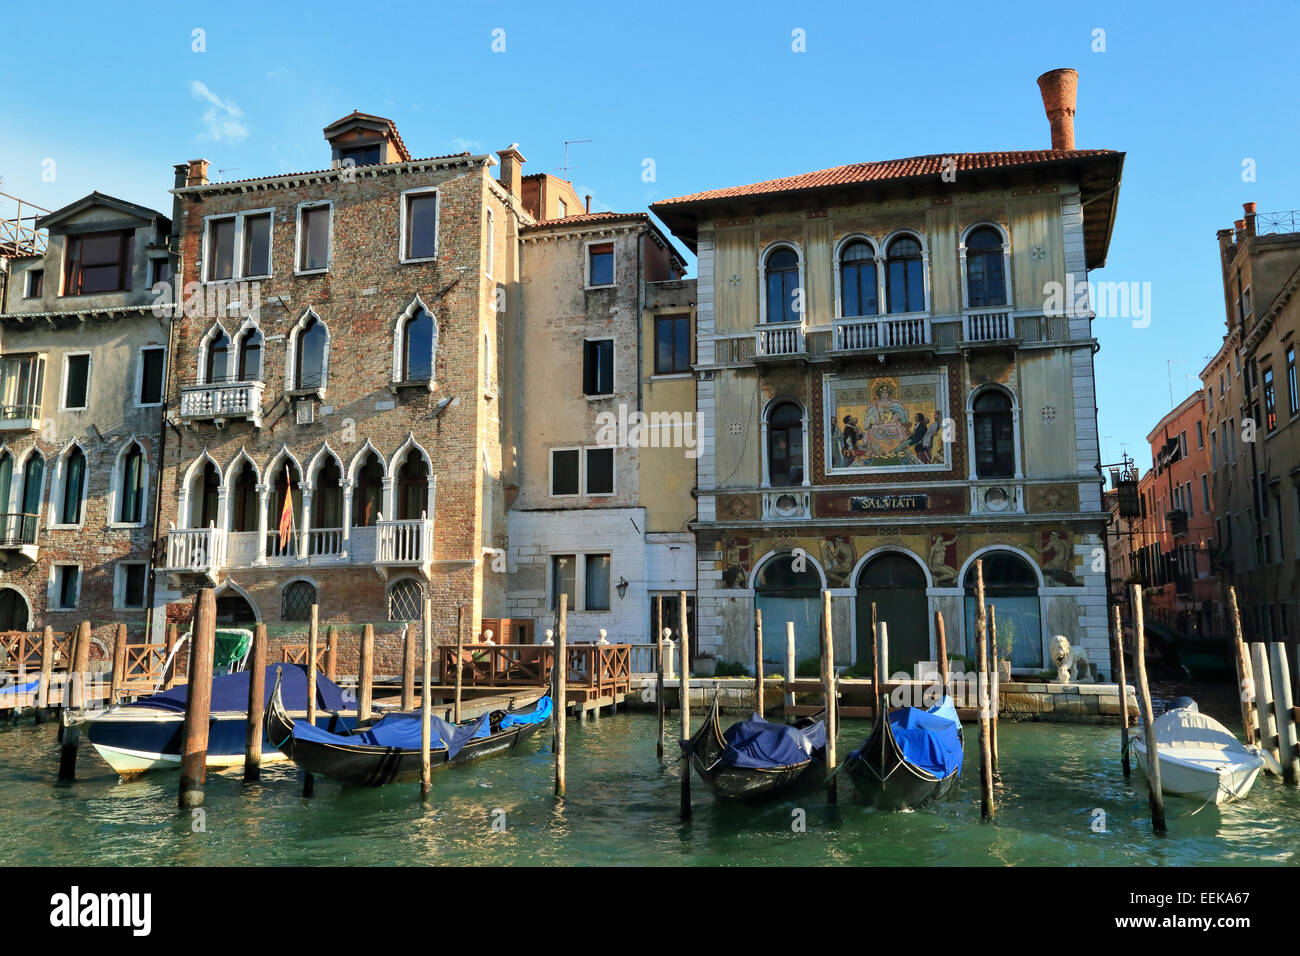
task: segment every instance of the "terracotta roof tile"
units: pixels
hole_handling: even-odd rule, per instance
[[[339,167],[284,173],[275,173],[262,176],[234,180],[212,181],[202,186],[179,187],[187,189],[228,186],[267,180],[320,176],[339,173]],[[389,164],[372,164],[355,168],[363,169],[410,164],[416,164],[468,157],[473,155],[466,150],[458,153],[405,160]]]
[[[944,172],[946,163],[951,159],[957,172],[1006,168],[1097,156],[1121,155],[1113,150],[1050,150],[1036,150],[946,154],[936,154],[876,162],[850,164],[752,184],[712,190],[661,200],[651,205],[652,209],[679,204],[758,196],[926,176],[937,176]]]

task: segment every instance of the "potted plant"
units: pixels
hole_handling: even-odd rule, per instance
[[[692,659],[692,674],[695,676],[710,677],[715,675],[717,664],[717,657],[713,654],[705,652],[695,655]]]
[[[999,659],[997,663],[999,680],[1007,683],[1011,680],[1011,666],[1012,651],[1015,641],[1015,628],[1013,620],[998,621],[997,631],[998,651]]]

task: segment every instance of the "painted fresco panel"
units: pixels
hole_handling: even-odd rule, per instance
[[[913,472],[928,473],[951,470],[950,451],[943,442],[942,422],[948,415],[947,369],[926,372],[858,377],[826,376],[825,388],[827,471],[832,474],[863,474]]]

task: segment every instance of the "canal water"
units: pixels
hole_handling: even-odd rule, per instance
[[[193,832],[191,819],[176,812],[177,774],[163,773],[124,783],[83,743],[75,785],[56,785],[55,727],[23,723],[0,728],[0,865],[387,865],[391,864],[1008,865],[1247,865],[1300,863],[1300,792],[1261,776],[1247,802],[1217,808],[1179,799],[1168,800],[1169,837],[1152,837],[1143,779],[1136,766],[1131,784],[1122,777],[1116,728],[1048,723],[1000,724],[1001,773],[996,824],[980,823],[976,735],[970,727],[962,781],[944,802],[916,812],[885,814],[854,804],[849,780],[840,778],[841,805],[828,807],[822,791],[795,801],[757,808],[719,806],[698,778],[693,779],[694,820],[679,822],[679,764],[660,765],[654,753],[654,715],[635,713],[568,725],[568,800],[553,799],[549,734],[528,743],[522,752],[439,772],[431,801],[421,805],[416,784],[357,791],[318,778],[315,798],[303,799],[299,772],[287,763],[266,767],[260,784],[244,785],[237,772],[208,774],[205,832]],[[869,729],[864,721],[845,721],[840,740],[841,754],[859,745]]]

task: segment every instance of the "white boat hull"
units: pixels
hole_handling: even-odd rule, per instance
[[[1159,754],[1161,791],[1165,794],[1221,804],[1248,796],[1263,764],[1262,760],[1224,760],[1222,755],[1209,752],[1189,753],[1180,749],[1177,753],[1161,750]],[[1131,747],[1144,773],[1149,777],[1149,756],[1144,741],[1136,738]]]

